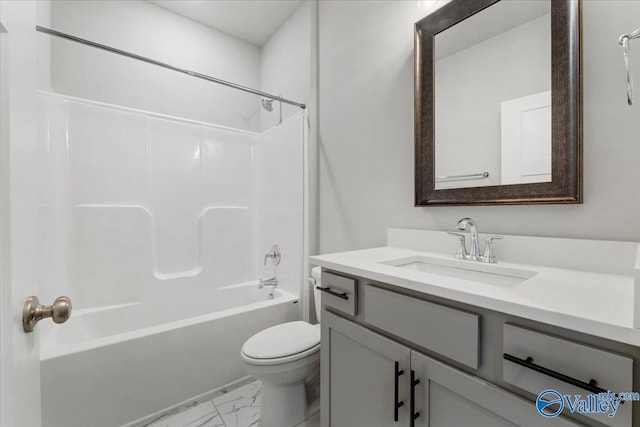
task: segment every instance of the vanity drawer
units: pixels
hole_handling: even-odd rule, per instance
[[[479,363],[479,316],[469,313],[371,286],[364,286],[362,290],[363,294],[361,311],[364,322],[453,360],[477,370]]]
[[[598,394],[554,377],[549,371],[541,372],[534,370],[537,366],[566,376],[584,383],[596,380],[595,386],[615,392],[632,392],[633,358],[583,344],[541,333],[507,323],[503,327],[503,381],[537,395],[547,389],[558,391],[562,395],[580,395],[584,398],[590,394]],[[631,427],[631,401],[619,406],[615,417],[609,417],[604,414],[584,414],[609,426]],[[504,357],[514,357],[522,361],[529,362],[535,366],[525,363],[526,366],[519,365],[517,360],[508,360]]]
[[[321,278],[322,303],[335,309],[350,315],[355,316],[357,312],[356,310],[357,294],[357,280],[322,271]]]

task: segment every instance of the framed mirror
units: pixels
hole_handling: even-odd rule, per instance
[[[415,206],[450,205],[582,203],[581,0],[453,0],[415,24]]]

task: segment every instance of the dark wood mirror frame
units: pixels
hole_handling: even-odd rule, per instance
[[[434,43],[436,34],[496,3],[501,0],[452,0],[451,2],[419,21],[415,25],[415,206],[457,205],[530,204],[549,204],[582,203],[582,71],[581,48],[581,0],[551,0],[552,62],[552,182],[533,183],[435,190],[435,164]]]

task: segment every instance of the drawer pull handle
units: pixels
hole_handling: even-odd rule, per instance
[[[394,422],[398,422],[399,418],[399,408],[403,406],[404,402],[399,400],[399,377],[404,374],[404,370],[400,370],[399,366],[399,362],[395,361],[395,369],[394,374],[395,378],[394,395]]]
[[[415,371],[411,369],[411,376],[410,380],[411,380],[410,403],[410,427],[415,427],[415,420],[420,416],[420,412],[415,412],[415,386],[420,384],[420,380],[415,378]]]
[[[340,293],[333,291],[332,291],[330,287],[323,287],[317,286],[316,289],[329,294],[340,298],[348,301],[348,297],[346,292]]]
[[[522,366],[540,373],[562,381],[582,389],[595,393],[606,393],[609,391],[597,386],[597,380],[592,379],[587,383],[574,378],[552,370],[533,363],[533,357],[528,357],[524,360],[504,352],[503,357],[504,359]]]

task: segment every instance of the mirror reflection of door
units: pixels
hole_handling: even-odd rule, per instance
[[[501,184],[515,184],[551,181],[551,91],[527,96],[503,102],[501,109]]]
[[[461,188],[551,181],[551,112],[550,103],[540,106],[540,97],[551,100],[551,42],[550,1],[530,0],[502,0],[467,19],[435,35],[435,189]],[[515,130],[526,133],[513,136]]]

